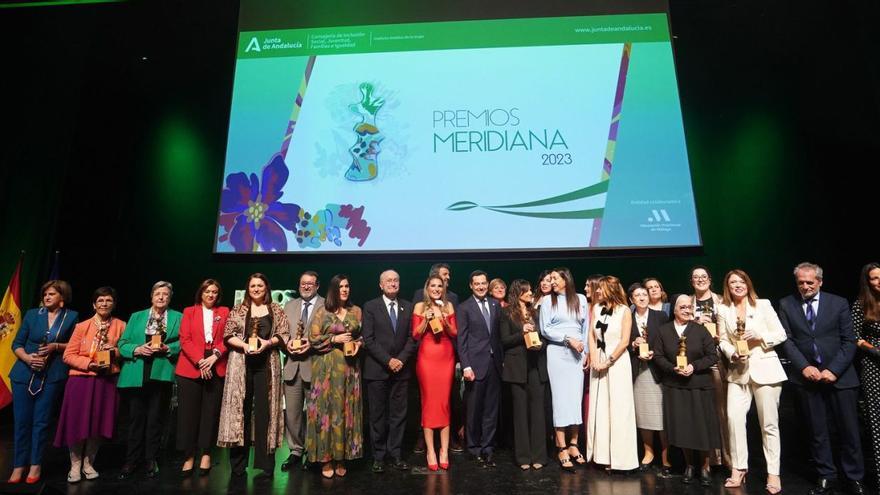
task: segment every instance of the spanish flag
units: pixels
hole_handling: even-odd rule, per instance
[[[13,341],[21,324],[21,311],[20,282],[22,263],[21,258],[0,304],[0,409],[12,402],[12,394],[9,374],[17,359],[12,350]]]

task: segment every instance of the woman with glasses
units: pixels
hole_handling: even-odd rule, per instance
[[[694,321],[705,326],[718,344],[720,340],[717,324],[717,312],[722,303],[722,297],[712,291],[712,275],[706,267],[698,265],[691,270],[690,282],[694,292],[691,301],[693,308]],[[719,415],[719,423],[721,430],[721,448],[708,457],[706,468],[710,465],[724,465],[729,467],[731,463],[727,414],[728,364],[727,359],[719,349],[718,354],[719,359],[711,371],[714,385],[716,408]]]
[[[111,439],[115,430],[119,401],[119,395],[116,385],[117,377],[120,370],[117,343],[124,331],[126,323],[111,316],[116,300],[116,291],[110,287],[102,287],[95,290],[92,297],[92,303],[95,313],[93,317],[77,325],[63,354],[64,363],[70,368],[54,442],[55,447],[69,447],[71,467],[67,477],[69,483],[79,482],[84,475],[89,481],[98,478],[99,474],[94,468],[95,458],[102,439]]]
[[[704,466],[704,459],[710,451],[720,446],[720,432],[714,398],[714,387],[710,369],[718,359],[715,342],[705,327],[693,321],[693,307],[690,296],[682,295],[675,300],[673,307],[674,319],[660,327],[653,360],[663,374],[664,400],[664,424],[670,445],[682,448],[687,465],[681,483],[693,483],[695,466]],[[703,467],[700,476],[700,485],[711,486],[712,482],[708,468]]]

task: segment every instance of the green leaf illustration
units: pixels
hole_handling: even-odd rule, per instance
[[[448,206],[446,210],[457,211],[462,211],[471,209],[479,206],[478,204],[468,201],[460,201]]]

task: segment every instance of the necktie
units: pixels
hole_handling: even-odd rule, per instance
[[[480,305],[482,312],[487,328],[487,329],[491,335],[490,316],[488,302],[485,298],[480,300]]]
[[[395,309],[395,302],[391,300],[389,307],[389,316],[392,324],[392,328],[395,335],[396,335],[397,325],[397,315]]]
[[[809,298],[804,300],[806,306],[805,313],[806,319],[811,331],[815,333],[815,320],[816,316],[812,305],[814,301],[814,298]],[[821,365],[822,363],[821,354],[820,356],[819,350],[814,340],[812,344],[814,355],[814,359],[817,364]]]
[[[301,320],[305,326],[308,322],[308,308],[311,303],[308,301],[303,301],[303,307],[301,316]]]

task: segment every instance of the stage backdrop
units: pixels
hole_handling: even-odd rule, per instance
[[[698,246],[700,240],[665,3],[655,1],[647,13],[255,30],[252,21],[239,34],[223,185],[215,246],[217,252],[291,252],[295,253],[553,251],[610,248]],[[242,1],[243,24],[251,10],[272,11],[262,0]],[[646,2],[620,2],[621,11]],[[273,27],[284,22],[270,17]]]

